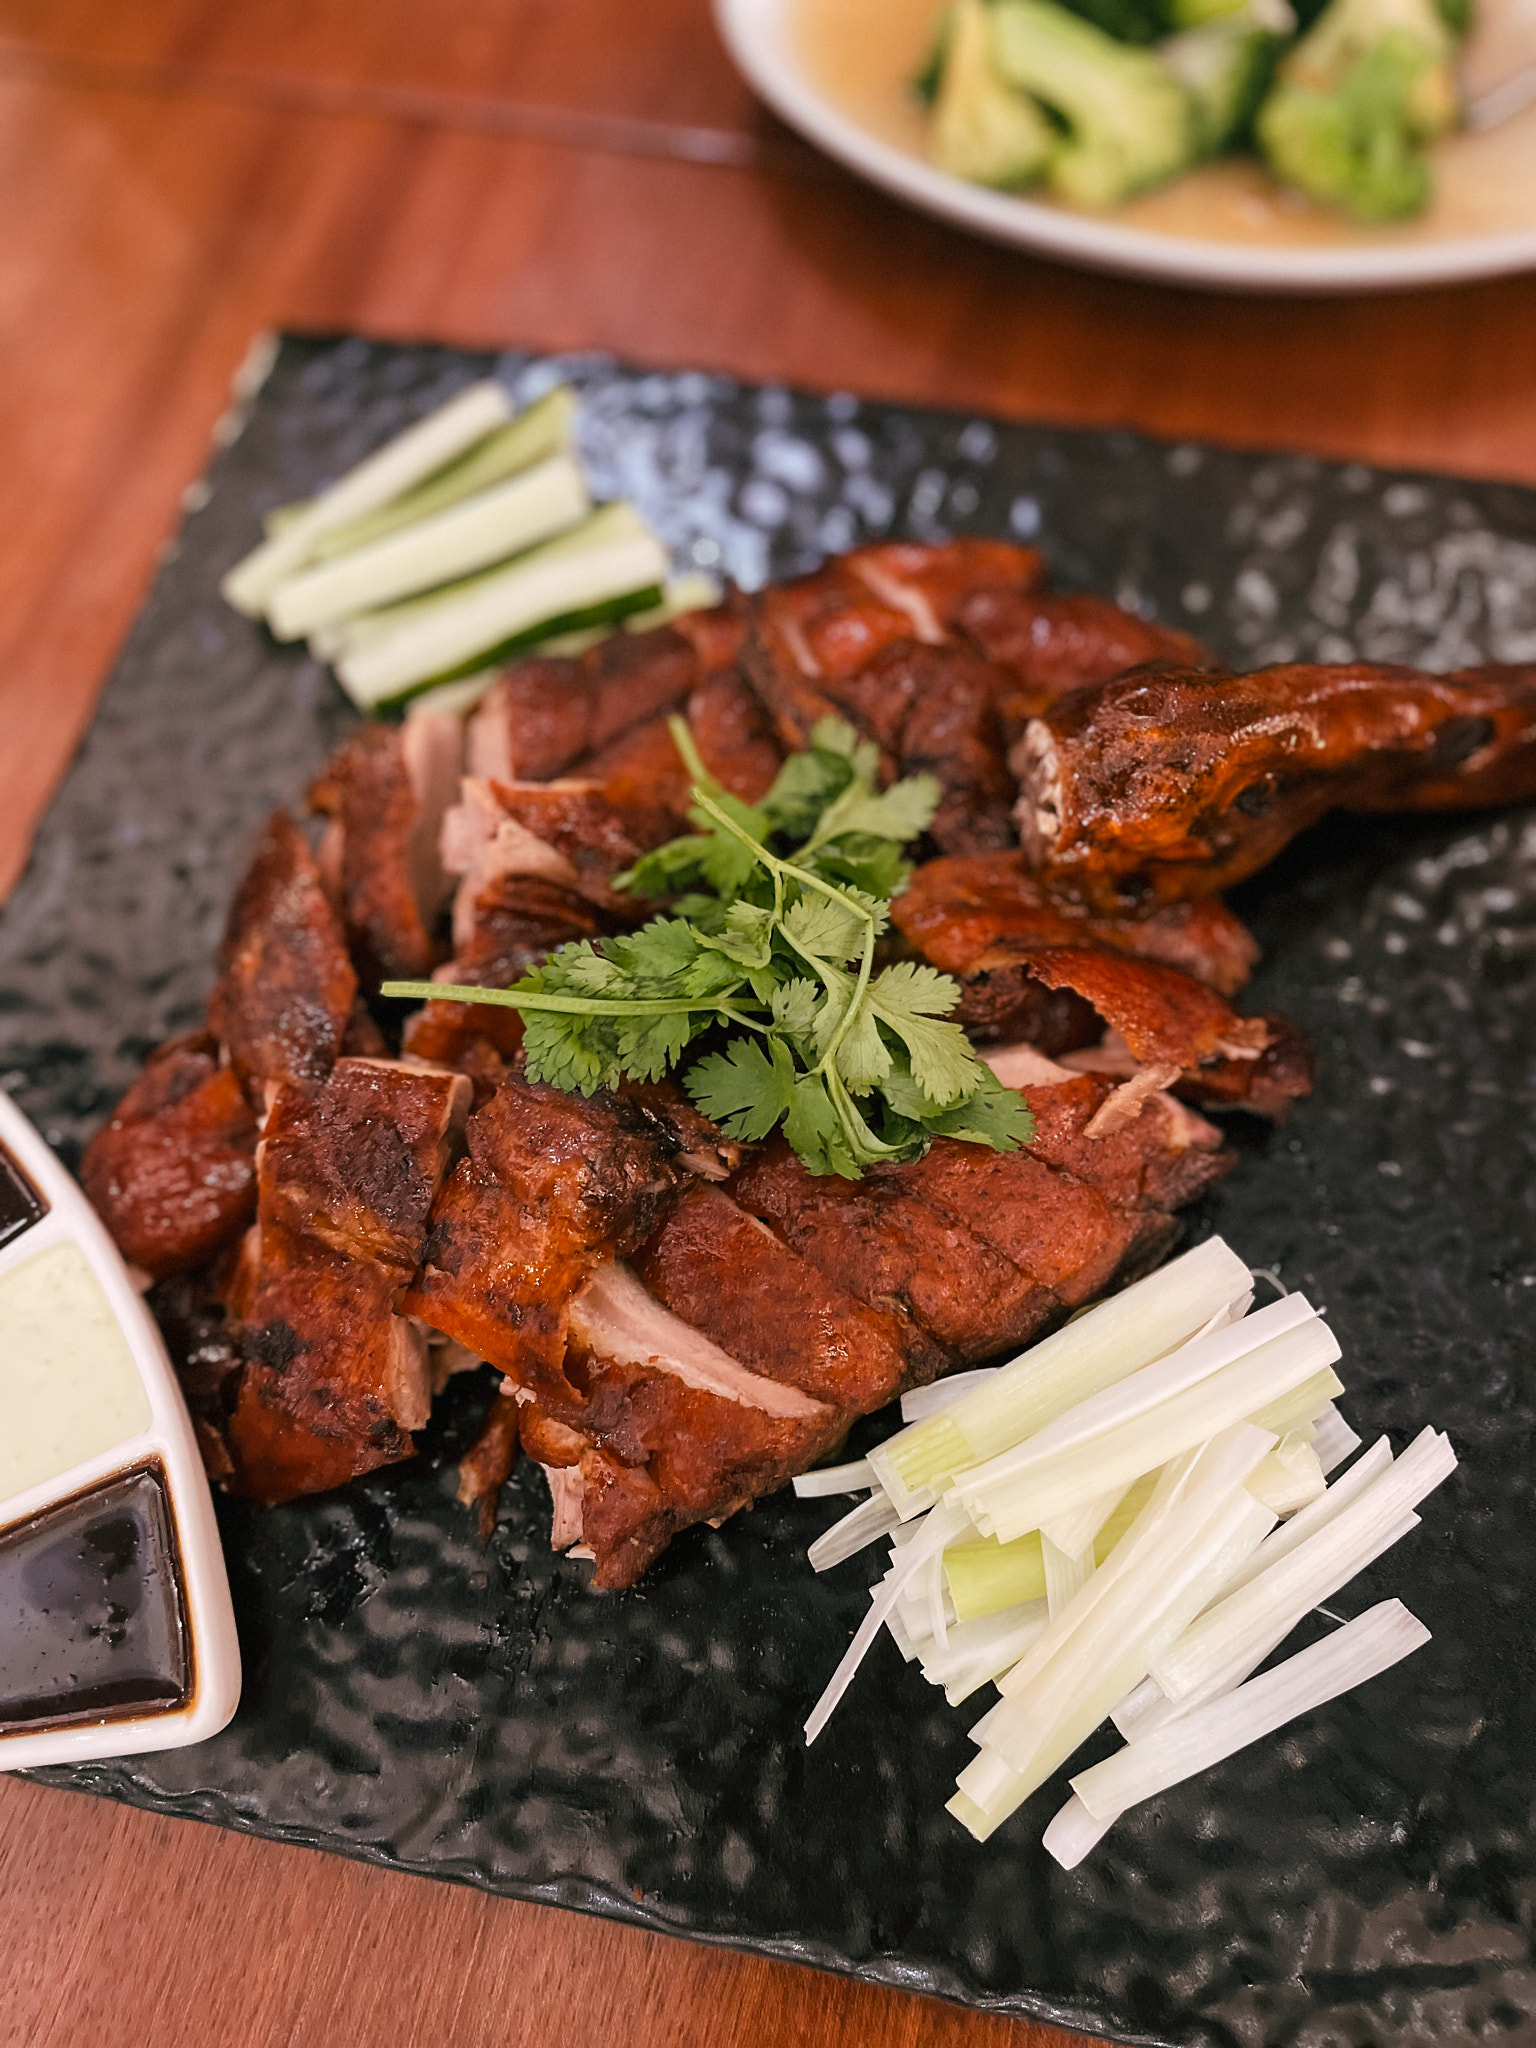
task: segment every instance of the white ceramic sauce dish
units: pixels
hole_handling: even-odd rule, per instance
[[[209,1738],[230,1721],[240,1695],[240,1657],[219,1534],[194,1430],[159,1332],[118,1252],[82,1192],[14,1104],[0,1091],[0,1771],[179,1747]]]

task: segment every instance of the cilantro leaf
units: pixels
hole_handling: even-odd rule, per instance
[[[936,1110],[969,1098],[985,1070],[958,1024],[937,1021],[954,1008],[960,996],[957,983],[929,966],[900,961],[873,978],[866,999],[875,1016],[898,1036],[906,1048],[913,1077]]]
[[[859,914],[864,906],[808,892],[789,906],[781,921],[784,934],[797,952],[821,960],[839,964],[861,955],[870,932],[869,917]]]
[[[773,1020],[782,1034],[793,1042],[810,1040],[814,1030],[821,990],[815,982],[800,977],[780,984],[773,992],[770,1005]]]
[[[1036,1120],[1021,1094],[1000,1082],[982,1062],[983,1077],[975,1092],[954,1108],[927,1120],[926,1128],[932,1135],[979,1143],[1001,1152],[1015,1151],[1033,1140]]]
[[[855,780],[825,810],[811,839],[818,846],[837,840],[846,834],[856,834],[904,845],[920,835],[931,822],[940,802],[941,788],[934,776],[924,774],[901,780],[879,794],[861,780]]]
[[[702,1058],[687,1073],[684,1084],[695,1106],[733,1136],[750,1141],[762,1140],[793,1107],[799,1072],[786,1045],[773,1039],[765,1043],[743,1036],[732,1041],[725,1051]]]

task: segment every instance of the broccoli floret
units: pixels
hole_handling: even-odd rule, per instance
[[[953,7],[944,10],[937,21],[928,54],[921,68],[910,80],[909,90],[925,106],[932,107],[937,98],[948,53],[954,11]]]
[[[1455,124],[1459,114],[1454,38],[1434,0],[1331,0],[1314,25],[1287,55],[1256,120],[1257,136],[1275,175],[1317,200],[1369,221],[1404,218],[1420,210],[1431,194],[1432,178],[1423,145]]]
[[[1004,82],[994,65],[988,9],[981,0],[960,0],[950,11],[932,135],[932,153],[937,164],[959,177],[988,185],[1006,187],[1023,185],[1043,173],[1056,144],[1057,134],[1037,103]]]
[[[1005,81],[1042,104],[1061,127],[1046,173],[1053,190],[1072,203],[1093,208],[1110,208],[1139,190],[1171,177],[1195,160],[1196,142],[1190,106],[1184,90],[1152,52],[1127,47],[1049,0],[998,0],[989,10],[994,60]]]
[[[1135,46],[1149,46],[1166,34],[1172,25],[1164,0],[1060,0],[1068,11],[1090,22],[1116,41]]]
[[[1205,18],[1198,26],[1189,26],[1159,45],[1158,55],[1189,95],[1200,153],[1214,156],[1243,138],[1270,83],[1289,23],[1283,16],[1289,9],[1252,5],[1246,0],[1240,11]],[[1207,0],[1181,0],[1181,11],[1189,13],[1205,5]]]

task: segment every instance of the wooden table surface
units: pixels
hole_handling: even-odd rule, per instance
[[[23,867],[30,835],[150,579],[253,332],[282,325],[485,344],[611,348],[635,357],[1046,419],[1103,423],[1536,482],[1536,276],[1407,297],[1288,301],[1203,296],[1075,273],[983,245],[900,209],[814,156],[760,112],[727,63],[698,0],[133,0],[0,0],[0,897]],[[1065,2044],[1066,2037],[840,1981],[6,1780],[0,1783],[0,2044],[27,2048],[447,2044],[817,2044]]]

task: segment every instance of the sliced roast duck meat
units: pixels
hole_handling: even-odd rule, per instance
[[[310,806],[330,820],[320,851],[320,869],[341,911],[349,947],[365,982],[370,986],[387,977],[423,977],[443,955],[434,930],[450,889],[438,850],[442,818],[458,794],[463,746],[462,728],[457,718],[422,710],[410,713],[399,728],[377,723],[363,725],[336,753],[310,790]]]
[[[397,1308],[424,1251],[430,1210],[468,1107],[471,1087],[465,1077],[382,1061],[342,1059],[322,1085],[281,1085],[274,1095],[258,1154],[258,1211],[245,1252],[228,1285],[227,1304],[242,1368],[226,1435],[235,1489],[269,1503],[325,1488],[413,1453],[412,1431],[426,1422],[432,1397],[425,1336]]]
[[[1059,1068],[1033,1054],[1028,1088],[1042,1142],[1006,1156],[942,1139],[914,1165],[877,1170],[858,1184],[814,1178],[780,1140],[759,1148],[722,1187],[688,1182],[665,1196],[652,1234],[629,1250],[613,1228],[582,1233],[586,1271],[564,1270],[570,1291],[558,1329],[546,1326],[531,1355],[523,1321],[499,1348],[520,1401],[522,1442],[551,1475],[558,1547],[582,1541],[595,1555],[599,1585],[627,1585],[681,1527],[730,1514],[837,1441],[851,1420],[946,1370],[1015,1349],[1101,1290],[1148,1269],[1178,1235],[1172,1209],[1212,1187],[1232,1163],[1214,1128],[1182,1105],[1160,1096],[1135,1123],[1098,1140],[1085,1132],[1115,1084]],[[438,1209],[459,1219],[457,1192],[450,1184]],[[431,1321],[432,1299],[419,1291],[411,1302]],[[600,1237],[617,1255],[590,1263]],[[546,1273],[554,1264],[541,1247],[534,1255]]]
[[[509,781],[544,781],[570,772],[586,757],[611,745],[623,734],[685,704],[702,683],[734,661],[742,628],[741,602],[735,598],[681,622],[641,633],[616,632],[575,658],[529,657],[514,663],[492,687],[468,721],[467,762],[469,773]]]
[[[1041,948],[1090,946],[1174,965],[1229,996],[1243,985],[1259,952],[1257,945],[1240,921],[1216,898],[1148,907],[1144,913],[1095,916],[1072,899],[1053,896],[1018,849],[972,857],[943,857],[921,865],[892,905],[892,924],[911,950],[958,981],[962,993],[957,1018],[978,1043],[1024,1040],[1051,1054],[1091,1043],[1099,1034],[1092,1007],[1069,988],[1051,989],[1029,972],[1027,957]]]
[[[234,898],[220,955],[220,978],[209,1001],[209,1029],[222,1045],[258,1112],[269,1084],[322,1082],[343,1050],[358,1000],[358,982],[336,914],[307,841],[287,813],[277,812],[268,823],[251,866]]]
[[[509,987],[560,945],[632,928],[649,913],[644,901],[614,890],[613,879],[645,852],[674,834],[677,821],[655,806],[617,808],[593,784],[568,778],[549,783],[509,783],[469,776],[442,822],[442,857],[448,873],[457,878],[452,917],[453,957],[434,978],[464,986]],[[481,1041],[510,1056],[521,1043],[523,1026],[515,1010],[434,1000],[407,1022],[404,1044],[411,1056],[454,1064]]]
[[[126,1259],[155,1279],[203,1266],[231,1244],[251,1221],[256,1205],[255,1118],[234,1070],[218,1062],[216,1043],[208,1033],[200,1033],[161,1045],[86,1150],[79,1171],[84,1188]]]

